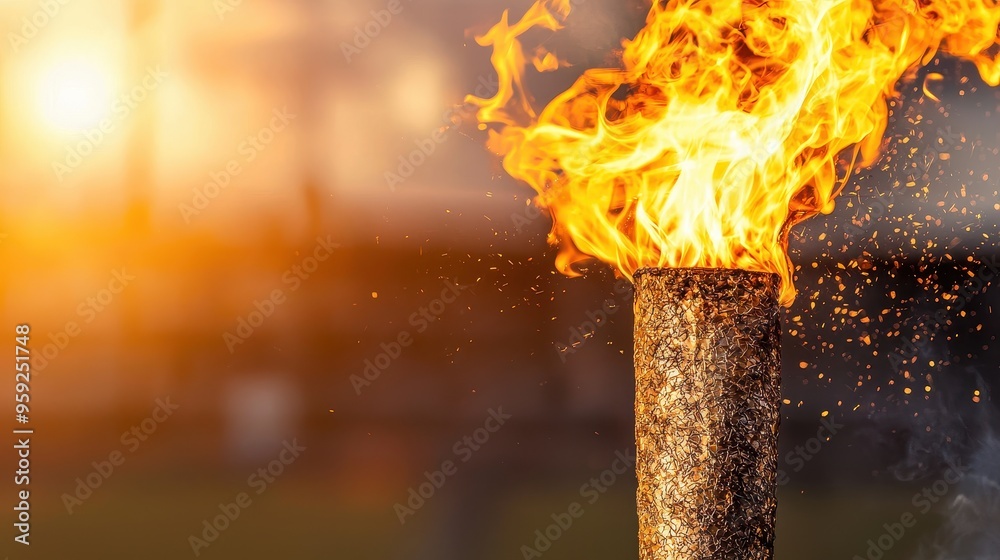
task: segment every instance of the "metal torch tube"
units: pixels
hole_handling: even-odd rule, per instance
[[[771,560],[773,556],[778,427],[780,400],[780,334],[778,298],[779,278],[772,274],[723,269],[642,269],[635,274],[635,339],[637,474],[640,560]]]

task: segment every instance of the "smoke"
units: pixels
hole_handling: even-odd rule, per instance
[[[953,404],[948,398],[931,415],[931,422],[943,422],[934,429],[941,434],[931,438],[915,437],[910,440],[910,452],[906,461],[897,466],[897,476],[915,473],[929,464],[935,455],[934,443],[938,443],[936,457],[950,462],[957,453],[965,458],[956,463],[964,475],[949,498],[944,503],[940,514],[946,517],[939,530],[921,543],[913,560],[1000,560],[1000,440],[997,436],[997,411],[988,394],[982,394],[980,404],[973,406],[967,400],[958,408],[951,408]],[[977,372],[975,377],[981,387],[986,387]]]
[[[972,458],[965,475],[957,487],[956,494],[948,503],[943,513],[948,517],[938,532],[920,547],[914,560],[1000,560],[1000,442],[990,433],[989,438]]]

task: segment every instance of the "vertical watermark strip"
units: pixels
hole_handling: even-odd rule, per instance
[[[15,513],[15,521],[14,526],[16,530],[14,541],[19,544],[30,545],[30,532],[31,528],[30,513],[30,477],[31,463],[30,454],[33,429],[29,425],[30,381],[31,370],[30,339],[30,325],[20,324],[15,327],[15,419],[20,426],[12,431],[16,442],[13,446],[17,454],[17,468],[14,474],[14,482],[16,486],[17,502],[13,509]]]

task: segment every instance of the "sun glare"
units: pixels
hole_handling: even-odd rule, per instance
[[[78,131],[99,126],[101,120],[109,116],[113,105],[113,89],[111,75],[106,68],[91,61],[74,59],[60,61],[44,68],[39,75],[36,88],[36,94],[42,119],[50,126],[60,131]]]

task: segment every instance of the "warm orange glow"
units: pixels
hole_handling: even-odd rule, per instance
[[[78,131],[98,126],[99,122],[110,114],[113,106],[114,89],[112,83],[112,74],[105,66],[84,58],[77,59],[69,58],[49,64],[41,70],[37,79],[35,96],[41,116],[46,124],[58,130],[69,131]]]
[[[469,98],[480,106],[479,120],[500,126],[491,131],[489,147],[504,156],[505,170],[537,190],[537,202],[554,215],[552,241],[560,245],[559,270],[572,276],[575,264],[593,257],[608,262],[629,278],[639,267],[695,267],[732,268],[779,273],[783,279],[782,301],[787,304],[795,297],[786,249],[788,228],[821,212],[829,212],[851,169],[875,161],[888,120],[887,99],[895,94],[895,85],[940,51],[972,60],[990,85],[1000,82],[997,44],[1000,9],[995,0],[821,0],[802,1],[680,0],[653,3],[643,30],[624,44],[620,68],[588,70],[567,90],[538,111],[522,85],[526,69],[552,70],[555,58],[543,50],[527,56],[519,38],[530,28],[559,29],[570,9],[569,0],[546,0],[536,3],[519,22],[510,24],[507,15],[477,42],[494,48],[492,59],[501,81],[500,93],[489,99]]]

